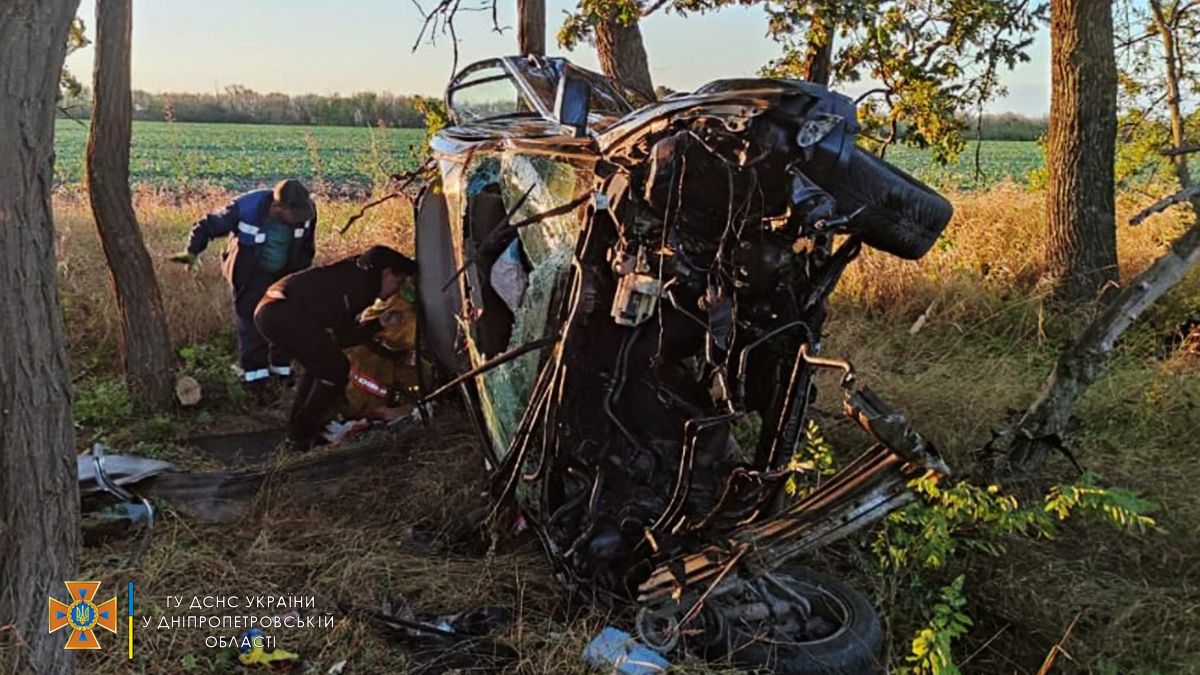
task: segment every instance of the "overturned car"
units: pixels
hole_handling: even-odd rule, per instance
[[[818,355],[828,296],[864,245],[912,260],[924,256],[950,220],[951,205],[929,188],[856,147],[857,115],[850,99],[806,82],[766,79],[721,80],[634,111],[615,83],[561,59],[515,57],[489,60],[465,68],[450,82],[445,99],[454,123],[430,142],[440,178],[417,202],[417,241],[424,340],[449,384],[460,388],[489,453],[498,510],[514,503],[540,539],[564,582],[607,603],[636,603],[639,638],[662,652],[682,645],[700,654],[788,673],[877,671],[882,634],[876,613],[860,594],[830,576],[792,566],[794,558],[870,524],[913,497],[906,486],[915,477],[949,472],[934,448],[881,400],[857,382],[850,364]],[[786,496],[784,486],[799,470],[790,461],[803,442],[816,371],[840,370],[844,409],[876,442],[870,449],[797,499]],[[762,421],[757,440],[739,445],[730,430],[749,416]]]

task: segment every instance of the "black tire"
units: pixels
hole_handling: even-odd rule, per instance
[[[859,235],[865,244],[906,259],[917,260],[925,255],[948,225],[954,210],[945,198],[912,176],[863,150],[854,147],[847,167],[836,184],[827,188],[836,201],[840,212],[851,213],[860,208],[864,210],[851,222],[851,230]]]
[[[879,616],[867,598],[836,578],[801,568],[792,568],[785,572],[775,572],[774,577],[813,602],[814,614],[840,615],[842,619],[831,634],[816,640],[779,637],[764,639],[761,634],[739,633],[735,626],[727,626],[722,646],[708,649],[708,658],[727,659],[742,667],[765,670],[782,675],[870,675],[887,672],[881,657],[884,636]]]

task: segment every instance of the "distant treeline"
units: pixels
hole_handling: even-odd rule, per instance
[[[393,128],[422,128],[425,120],[417,105],[419,96],[364,92],[347,96],[306,94],[294,96],[280,93],[263,94],[239,85],[233,85],[218,93],[153,93],[137,90],[132,93],[135,120],[192,122],[340,126],[384,125]],[[1047,132],[1047,118],[1031,118],[1014,113],[984,114],[982,135],[985,140],[1034,141]],[[85,89],[80,95],[64,102],[63,107],[71,117],[86,119],[90,109],[90,92]],[[968,119],[969,136],[975,137],[975,119]]]
[[[426,124],[417,106],[418,96],[406,96],[384,93],[362,92],[346,96],[308,94],[295,96],[279,93],[260,93],[239,85],[233,85],[218,93],[153,93],[137,90],[132,95],[134,120],[222,123],[345,126],[385,125],[392,128],[421,128]],[[64,115],[86,120],[90,111],[90,92],[85,90],[79,95],[63,102]]]
[[[982,139],[987,140],[1020,141],[1035,141],[1047,133],[1049,121],[1047,117],[1028,117],[1015,113],[987,114],[982,116]],[[972,139],[976,137],[976,118],[967,119],[969,131],[968,136]]]

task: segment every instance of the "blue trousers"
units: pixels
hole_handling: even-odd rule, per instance
[[[238,342],[239,364],[243,371],[244,381],[249,382],[264,380],[272,375],[290,376],[292,357],[271,345],[260,333],[254,321],[255,308],[269,287],[281,277],[261,271],[257,271],[242,288],[235,290],[234,308]]]

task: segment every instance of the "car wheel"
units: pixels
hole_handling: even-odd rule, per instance
[[[927,253],[947,226],[954,210],[946,199],[912,176],[857,147],[852,150],[848,164],[839,181],[828,189],[837,202],[839,212],[848,213],[863,209],[851,223],[851,230],[857,233],[865,244],[906,259],[919,259]]]
[[[736,612],[730,612],[730,606],[711,608],[724,615],[721,621],[712,621],[713,612],[709,612],[708,646],[702,652],[709,659],[729,661],[739,666],[753,669],[762,668],[784,675],[865,675],[887,672],[880,655],[883,643],[883,631],[877,612],[863,595],[837,579],[803,568],[794,568],[750,582],[758,587],[757,602],[743,606]],[[745,606],[769,606],[769,618],[758,620],[748,619]],[[789,612],[796,614],[792,619],[785,616]]]

